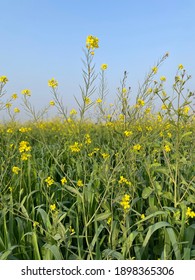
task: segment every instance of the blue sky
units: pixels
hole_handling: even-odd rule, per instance
[[[99,48],[95,53],[94,59],[97,73],[102,63],[108,63],[108,68],[106,72],[109,89],[109,99],[113,101],[125,69],[128,73],[128,82],[132,89],[132,95],[135,96],[138,84],[142,82],[148,71],[167,50],[170,55],[161,68],[158,74],[167,76],[167,83],[171,85],[179,63],[183,63],[188,73],[192,75],[192,79],[189,83],[190,90],[194,90],[195,67],[195,22],[194,18],[195,10],[195,0],[166,0],[162,1],[152,0],[114,0],[68,0],[8,0],[4,1],[0,0],[1,14],[0,20],[1,32],[0,59],[0,75],[7,75],[9,82],[6,87],[7,97],[14,92],[20,94],[22,89],[29,88],[32,92],[32,103],[38,108],[45,106],[52,98],[47,82],[52,76],[59,81],[59,91],[69,109],[77,106],[73,96],[80,97],[79,85],[82,85],[82,76],[81,72],[82,66],[81,58],[83,58],[82,49],[85,45],[86,37],[90,34],[99,38]]]

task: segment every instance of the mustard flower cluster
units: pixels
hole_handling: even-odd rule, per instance
[[[70,150],[73,152],[80,152],[82,146],[81,142],[80,144],[77,142],[73,143],[75,144],[69,146]]]
[[[186,213],[186,217],[189,218],[195,218],[195,212],[193,211],[192,210],[190,207],[188,207]]]
[[[8,78],[5,76],[0,76],[0,83],[6,84],[8,82]]]
[[[58,82],[53,78],[48,81],[48,86],[54,88],[56,88],[58,86]]]
[[[120,180],[118,182],[119,184],[123,184],[123,183],[127,185],[131,185],[131,182],[127,180],[124,176],[120,176]]]
[[[48,176],[45,180],[46,183],[48,187],[52,185],[53,183],[54,185],[54,179],[50,176]]]
[[[86,40],[86,48],[88,49],[92,49],[92,50],[96,48],[99,48],[98,42],[99,44],[99,39],[98,38],[91,35],[89,35]]]
[[[126,194],[125,194],[122,199],[120,203],[120,204],[123,208],[124,211],[126,211],[130,209],[130,195]]]

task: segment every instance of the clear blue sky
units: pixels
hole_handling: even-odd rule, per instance
[[[0,19],[1,33],[0,56],[0,75],[7,75],[9,82],[6,87],[8,97],[14,92],[19,94],[24,87],[32,90],[32,103],[39,108],[47,104],[52,98],[46,81],[54,76],[59,82],[59,90],[69,108],[76,107],[73,95],[80,96],[79,86],[82,82],[81,70],[82,66],[81,58],[83,57],[82,49],[85,45],[86,36],[90,34],[99,38],[99,49],[96,50],[94,60],[97,72],[102,63],[108,63],[107,76],[110,100],[114,98],[124,71],[125,70],[129,73],[128,80],[132,88],[132,94],[136,96],[137,82],[142,82],[149,69],[167,51],[171,54],[160,70],[159,75],[165,75],[170,85],[173,80],[178,64],[183,63],[188,73],[192,75],[192,80],[188,86],[194,91],[195,67],[195,0],[165,0],[161,1],[153,0],[79,0],[5,0],[0,0],[1,14]]]

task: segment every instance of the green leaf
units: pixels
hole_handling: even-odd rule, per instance
[[[57,260],[62,260],[62,258],[63,260],[62,255],[59,249],[56,245],[46,244],[44,246],[46,250],[49,250],[53,255],[56,261]]]
[[[181,260],[182,259],[181,257],[180,250],[178,244],[176,235],[173,229],[174,228],[166,228],[167,233],[168,231],[169,238],[171,242],[175,255],[177,260]]]
[[[195,203],[195,196],[194,195],[190,195],[187,197],[187,201],[191,203]]]
[[[147,187],[143,189],[142,194],[142,198],[145,199],[146,199],[152,194],[153,190],[152,188],[148,187]]]
[[[143,243],[141,251],[141,255],[142,255],[151,237],[155,231],[161,228],[162,228],[170,226],[168,227],[172,226],[168,223],[166,222],[157,222],[156,224],[149,226],[147,234]]]
[[[118,260],[124,260],[123,255],[120,253],[114,250],[109,249],[105,249],[103,252],[103,255],[105,259]]]
[[[103,212],[105,213],[101,213],[95,216],[95,220],[98,221],[106,220],[107,219],[111,216],[111,212]]]

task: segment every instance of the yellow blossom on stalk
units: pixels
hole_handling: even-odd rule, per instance
[[[150,92],[151,94],[153,90],[151,89],[153,88],[148,88],[147,91],[148,95]]]
[[[73,229],[71,225],[69,228],[70,233],[73,234],[75,233],[74,227]]]
[[[169,132],[168,131],[167,135],[170,139],[172,136],[173,135]]]
[[[89,97],[85,97],[84,100],[84,101],[86,104],[87,105],[91,103],[91,99]]]
[[[35,221],[33,222],[33,226],[35,229],[38,225],[39,227],[39,222]]]
[[[123,183],[131,186],[132,185],[130,181],[127,180],[124,176],[120,176],[120,180],[118,182],[119,184],[123,184]]]
[[[163,104],[161,107],[162,110],[167,110],[168,108],[166,104]]]
[[[119,118],[120,121],[124,121],[125,116],[122,114],[121,115],[120,113]]]
[[[94,51],[91,51],[90,54],[93,55],[94,55]]]
[[[20,109],[16,107],[15,109],[14,107],[14,112],[17,113],[21,112],[20,111]]]
[[[11,103],[7,103],[5,104],[6,108],[9,108],[13,105]]]
[[[67,180],[64,176],[61,180],[62,185],[66,184],[67,182]]]
[[[138,151],[140,151],[141,147],[141,145],[139,144],[137,144],[133,146],[133,150]]]
[[[6,84],[8,81],[7,77],[5,76],[0,76],[0,83],[2,83]]]
[[[12,172],[16,174],[20,173],[18,172],[22,170],[18,167],[17,166],[13,166],[12,168]]]
[[[79,179],[77,182],[77,186],[79,187],[83,187],[84,185],[82,181],[82,180]]]
[[[54,185],[54,179],[53,178],[49,176],[49,177],[46,178],[45,181],[48,187],[52,185],[53,183]]]
[[[13,93],[11,97],[13,98],[11,99],[17,99],[18,97],[19,96],[15,93]]]
[[[31,154],[23,153],[21,155],[21,160],[24,161],[28,160],[31,156]]]
[[[166,81],[166,77],[165,76],[161,76],[160,79],[162,81]]]
[[[107,153],[101,153],[102,157],[105,159],[109,158],[111,156]]]
[[[55,104],[56,103],[52,100],[49,102],[50,106],[54,106]]]
[[[8,130],[7,128],[7,133],[13,133],[13,129],[9,128]]]
[[[54,88],[56,88],[58,85],[57,79],[56,81],[54,78],[50,79],[48,82],[48,86]]]
[[[32,130],[32,128],[28,127],[30,128],[26,127],[21,127],[19,130],[19,132],[23,133],[28,132]],[[25,143],[21,144],[22,145]],[[26,142],[26,144],[27,144],[27,143]]]
[[[125,93],[123,94],[127,93],[127,89],[126,88],[122,88],[122,93]]]
[[[112,218],[110,218],[112,217],[108,218],[107,223],[109,226],[111,224]]]
[[[138,99],[136,104],[135,107],[138,108],[141,106],[144,106],[145,104],[144,100],[140,99]]]
[[[92,50],[96,48],[99,48],[98,42],[99,44],[99,39],[98,38],[91,35],[89,35],[86,40],[86,48],[88,49],[92,49]]]
[[[80,144],[77,142],[73,143],[75,144],[69,146],[69,148],[70,148],[72,152],[79,152],[81,150],[82,144]]]
[[[170,146],[168,144],[164,146],[164,149],[166,152],[170,152],[171,150]]]
[[[132,131],[126,131],[128,130],[124,131],[124,135],[127,137],[131,136],[132,135]]]
[[[152,68],[152,71],[155,75],[157,73],[158,69],[156,66]]]
[[[154,129],[150,126],[146,126],[146,130],[148,131],[152,131]]]
[[[76,115],[77,113],[78,112],[74,109],[73,108],[70,112],[70,115]]]
[[[141,214],[140,218],[143,219],[145,218],[145,214]]]
[[[90,145],[88,144],[92,144],[90,143],[92,142],[89,134],[87,134],[83,137],[85,138],[85,144]]]
[[[55,204],[51,204],[50,206],[50,210],[53,211],[57,210],[56,209],[56,205]]]
[[[185,67],[181,64],[179,64],[178,67],[179,70],[181,70]]]
[[[126,194],[125,194],[122,199],[120,203],[120,205],[124,208],[122,209],[126,212],[129,208],[130,210],[130,195]]]
[[[146,108],[145,113],[148,114],[151,112],[151,108]]]
[[[193,211],[192,210],[190,207],[188,207],[186,213],[186,217],[189,218],[195,218],[195,212]]]
[[[102,63],[101,68],[103,71],[107,69],[108,65],[107,64],[103,64]]]
[[[26,96],[31,96],[31,91],[29,89],[25,89],[21,91],[22,94]]]
[[[162,116],[159,114],[158,113],[157,120],[158,122],[162,122]]]
[[[190,109],[188,106],[184,106],[183,109],[183,113],[184,115],[188,115],[188,113]]]
[[[19,152],[21,153],[29,151],[31,151],[31,145],[30,147],[29,142],[25,141],[21,141],[19,144]]]
[[[101,103],[102,101],[102,99],[98,98],[96,101],[96,103]]]

